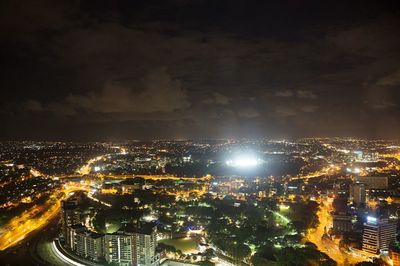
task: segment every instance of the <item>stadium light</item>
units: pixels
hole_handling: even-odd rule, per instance
[[[249,167],[253,167],[257,166],[260,162],[260,160],[255,157],[251,156],[242,156],[229,160],[227,160],[226,163],[228,166],[244,168]]]

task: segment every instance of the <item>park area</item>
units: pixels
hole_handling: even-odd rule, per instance
[[[198,239],[194,238],[179,238],[177,239],[168,239],[160,240],[159,243],[162,243],[166,245],[173,246],[176,250],[180,250],[183,254],[190,254],[199,252],[198,245]]]

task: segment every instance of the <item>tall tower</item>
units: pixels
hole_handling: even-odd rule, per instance
[[[117,232],[119,233],[109,234],[105,235],[104,240],[105,259],[109,263],[116,263],[128,265],[134,265],[132,262],[132,237],[123,233],[124,232]]]
[[[350,185],[350,197],[357,207],[362,207],[365,205],[366,201],[366,192],[365,185],[362,183],[357,183],[359,182]]]
[[[67,236],[68,231],[67,228],[72,225],[81,224],[81,213],[79,208],[78,207],[78,200],[76,199],[72,199],[70,200],[62,201],[62,227],[64,236],[66,240],[66,245],[68,246],[70,245],[69,240],[71,240]]]
[[[135,265],[142,266],[155,266],[159,265],[159,257],[156,251],[157,244],[157,240],[156,236],[157,232],[157,227],[152,224],[145,224],[138,228],[133,232],[134,249],[133,256],[133,261]]]
[[[386,218],[381,218],[381,219],[369,216],[366,223],[364,223],[363,242],[362,250],[369,253],[376,254],[382,251],[388,251],[390,244],[396,240],[397,227],[397,223]]]

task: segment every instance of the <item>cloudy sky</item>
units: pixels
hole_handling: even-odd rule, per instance
[[[113,140],[166,138],[170,139],[197,138],[247,137],[357,136],[372,138],[399,138],[400,129],[400,4],[395,1],[315,1],[285,0],[281,1],[183,0],[168,1],[46,0],[2,0],[0,4],[0,54],[1,58],[0,139],[7,140],[26,139],[73,140]]]

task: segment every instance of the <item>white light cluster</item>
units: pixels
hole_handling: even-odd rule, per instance
[[[260,162],[260,160],[256,158],[252,157],[240,157],[230,160],[226,161],[226,163],[228,166],[237,167],[252,167],[257,166]]]
[[[357,174],[361,173],[361,169],[357,167],[353,169],[351,168],[346,168],[346,171],[350,173],[354,173]]]
[[[370,216],[368,216],[367,219],[367,223],[373,224],[377,224],[377,220],[378,222],[377,218]]]

